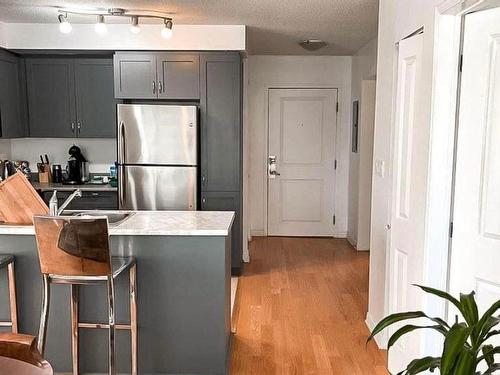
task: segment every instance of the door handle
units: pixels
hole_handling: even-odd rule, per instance
[[[71,129],[74,134],[75,131],[75,123],[73,122],[71,122]]]
[[[156,81],[153,80],[152,83],[152,91],[154,95],[156,92]]]
[[[159,80],[158,83],[158,92],[161,93],[163,92],[163,85],[161,80]]]
[[[77,123],[77,130],[79,135],[81,131],[81,126],[82,128],[81,123],[79,120]]]
[[[119,127],[119,132],[118,151],[119,159],[118,159],[120,164],[125,164],[126,153],[125,138],[125,125],[123,121],[121,121]]]
[[[277,160],[276,156],[274,156],[270,155],[268,158],[268,173],[270,177],[271,178],[275,178],[276,176],[280,176],[280,174],[277,170],[277,166],[276,161]]]

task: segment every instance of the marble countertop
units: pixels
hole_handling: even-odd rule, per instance
[[[134,213],[124,221],[115,225],[110,225],[109,230],[110,235],[119,236],[225,236],[229,235],[233,222],[235,213],[231,211],[127,211]],[[35,234],[33,225],[12,225],[0,224],[0,235],[33,235]],[[116,212],[114,211],[104,211],[107,212]]]
[[[51,191],[55,190],[60,191],[74,191],[75,189],[79,189],[83,191],[113,191],[111,192],[117,191],[117,187],[113,187],[109,184],[94,184],[72,185],[67,185],[60,183],[46,183],[32,182],[33,187],[37,190],[46,191]]]

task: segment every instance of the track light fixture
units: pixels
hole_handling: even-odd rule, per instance
[[[92,15],[97,16],[97,21],[94,28],[95,28],[96,33],[103,35],[107,32],[107,26],[105,22],[105,17],[129,17],[131,22],[130,31],[135,34],[140,33],[141,29],[139,22],[139,18],[149,18],[163,20],[163,26],[161,30],[161,36],[166,39],[172,38],[173,32],[173,21],[166,13],[162,13],[150,11],[143,11],[139,12],[128,10],[121,8],[111,8],[109,9],[81,10],[63,9],[59,9],[58,19],[60,23],[59,27],[61,32],[66,34],[71,32],[72,28],[71,24],[68,21],[68,14],[84,15]]]
[[[106,33],[107,31],[107,27],[105,23],[105,20],[103,15],[98,15],[97,18],[97,22],[95,25],[95,29],[96,33],[101,35]]]
[[[58,17],[59,23],[60,21],[59,28],[61,33],[67,34],[71,32],[72,31],[72,27],[70,23],[68,22],[67,18],[67,14],[59,14]]]
[[[138,23],[138,16],[132,16],[131,18],[131,22],[130,31],[134,34],[139,34],[141,30],[141,29]]]

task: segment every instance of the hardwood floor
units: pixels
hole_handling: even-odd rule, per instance
[[[369,333],[364,321],[367,309],[369,254],[355,252],[345,240],[312,238],[270,238],[254,238],[250,247],[252,262],[246,266],[239,283],[235,314],[237,332],[234,336],[230,375],[316,374],[361,375],[388,375],[385,367],[386,355],[372,342],[366,347],[365,342]]]

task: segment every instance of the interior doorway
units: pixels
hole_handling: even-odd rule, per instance
[[[335,221],[335,147],[337,123],[337,103],[338,93],[337,89],[269,89],[269,130],[268,155],[268,236],[333,236]]]

